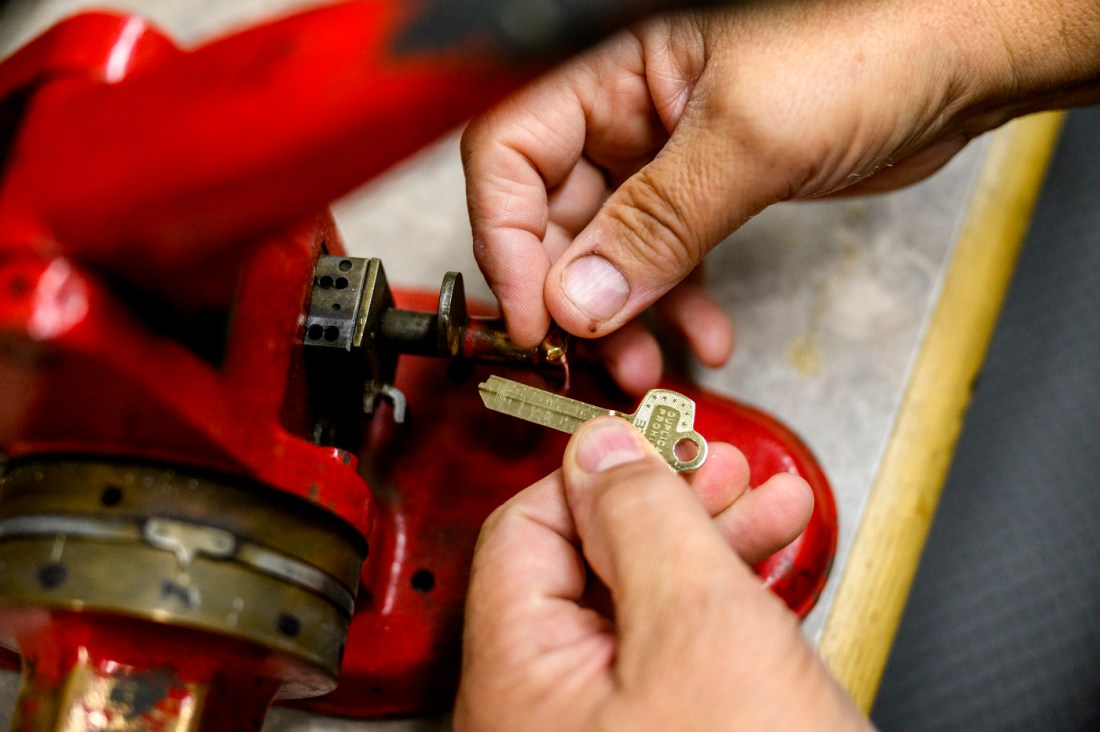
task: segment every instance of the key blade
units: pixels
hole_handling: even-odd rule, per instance
[[[603,409],[566,397],[494,375],[478,386],[484,405],[490,409],[570,434],[583,422],[600,415],[620,415],[613,410]]]

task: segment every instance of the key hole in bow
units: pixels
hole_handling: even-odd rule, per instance
[[[673,453],[676,459],[684,463],[690,463],[698,457],[700,450],[698,444],[690,438],[684,437],[677,441],[673,447]]]

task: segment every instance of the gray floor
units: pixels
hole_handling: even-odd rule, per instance
[[[1100,106],[1071,113],[969,413],[960,445],[872,718],[884,732],[907,730],[1100,730],[1100,432]]]

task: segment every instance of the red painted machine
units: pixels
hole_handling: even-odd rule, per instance
[[[558,369],[565,344],[552,335],[536,350],[517,349],[492,317],[468,314],[460,279],[449,274],[439,295],[392,292],[378,259],[348,257],[325,206],[485,107],[555,57],[627,20],[612,2],[561,3],[555,23],[532,32],[489,3],[377,2],[343,2],[285,18],[185,52],[139,18],[97,13],[65,20],[0,65],[0,449],[7,458],[0,490],[0,640],[22,658],[24,678],[15,729],[258,729],[273,699],[305,699],[318,711],[359,716],[410,714],[446,708],[453,693],[467,568],[479,524],[497,504],[558,466],[566,437],[484,410],[475,387],[483,372]],[[801,538],[757,569],[797,613],[807,612],[824,582],[835,545],[835,511],[826,479],[794,435],[762,413],[680,384],[697,402],[696,429],[709,439],[733,442],[747,454],[757,482],[782,469],[806,476],[818,496],[814,519]],[[573,364],[574,395],[609,407],[624,401],[593,366]]]

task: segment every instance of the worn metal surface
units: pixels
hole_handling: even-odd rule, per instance
[[[56,459],[12,462],[0,483],[0,590],[8,606],[97,611],[208,630],[293,656],[302,664],[322,669],[335,679],[366,545],[361,537],[331,514],[301,499],[267,489],[212,480],[208,476],[124,462]],[[5,646],[11,644],[11,628],[2,628]]]
[[[841,517],[839,564],[843,564],[931,302],[953,239],[953,233],[983,151],[979,142],[926,184],[876,199],[780,206],[758,217],[708,258],[712,289],[736,317],[739,346],[731,363],[718,370],[691,369],[696,379],[717,392],[738,397],[777,415],[801,434],[819,458],[834,487]],[[440,271],[463,271],[470,295],[488,297],[472,259],[464,207],[464,188],[454,135],[337,205],[336,219],[353,254],[384,259],[391,282],[436,287]],[[142,11],[186,43],[294,7],[317,3],[259,1],[232,3],[174,0],[158,2],[119,2],[111,5]],[[91,2],[56,0],[36,3],[12,0],[0,14],[0,53],[5,53],[56,20]],[[266,730],[425,730],[443,727],[446,721],[430,720],[366,724],[322,719],[296,712],[272,712]],[[829,592],[805,624],[808,635],[817,635],[829,600]],[[15,682],[7,676],[4,700],[14,699]]]

